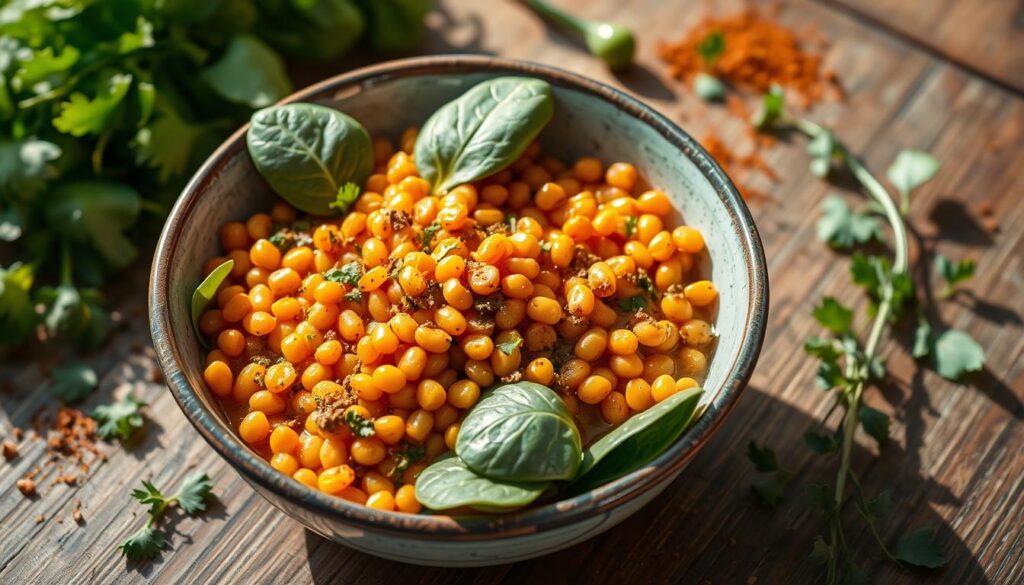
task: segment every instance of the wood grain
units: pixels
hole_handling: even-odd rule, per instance
[[[0,465],[0,583],[68,583],[205,582],[228,583],[510,583],[533,582],[740,583],[814,583],[821,569],[806,559],[821,519],[792,492],[776,511],[758,507],[748,491],[754,473],[743,452],[751,438],[773,445],[799,484],[832,482],[834,466],[804,449],[801,436],[827,411],[828,398],[813,388],[814,364],[799,350],[805,336],[818,333],[809,306],[826,293],[863,308],[862,295],[850,286],[846,263],[818,242],[815,235],[816,208],[826,193],[841,190],[811,177],[800,139],[791,139],[765,155],[782,180],[763,184],[773,198],[753,206],[769,259],[772,287],[769,336],[753,381],[730,421],[665,494],[615,530],[565,551],[516,565],[470,570],[425,569],[377,559],[325,541],[275,510],[253,492],[193,431],[162,384],[151,379],[155,364],[145,320],[146,265],[131,270],[111,293],[123,323],[106,351],[85,357],[102,375],[99,391],[83,405],[87,409],[130,391],[149,402],[146,432],[127,446],[106,445],[109,460],[94,466],[83,485],[46,487],[37,499],[24,499],[13,483],[45,456],[42,441],[22,440],[20,458]],[[883,391],[869,392],[868,403],[894,416],[893,441],[880,451],[862,436],[853,462],[869,493],[891,488],[897,506],[881,524],[882,537],[890,543],[897,534],[922,526],[935,527],[951,563],[939,572],[908,571],[881,560],[870,535],[849,510],[847,537],[878,583],[1019,583],[1024,577],[1024,455],[1024,323],[1024,200],[1024,99],[912,44],[816,3],[794,2],[779,17],[794,28],[815,23],[832,42],[825,59],[841,76],[849,95],[846,103],[820,105],[810,115],[829,125],[880,174],[901,147],[927,148],[944,162],[938,178],[915,195],[913,253],[919,284],[936,285],[938,276],[928,273],[934,253],[976,259],[979,273],[954,300],[939,304],[937,316],[947,325],[968,331],[988,350],[987,369],[968,386],[955,385],[916,365],[901,342],[887,341],[884,348],[893,378]],[[521,5],[511,2],[479,4],[448,0],[430,18],[429,52],[488,52],[557,65],[616,84],[663,111],[698,138],[711,129],[733,144],[745,141],[743,127],[722,108],[705,106],[663,75],[652,40],[675,37],[700,15],[684,3],[565,0],[562,4],[592,17],[616,19],[642,32],[638,67],[616,78],[582,54],[574,43],[542,27]],[[128,564],[114,547],[143,522],[142,509],[127,494],[144,477],[170,489],[195,467],[214,477],[217,500],[202,518],[169,517],[171,549],[145,565]],[[0,380],[12,385],[0,398],[0,428],[5,437],[48,404],[47,371],[56,362],[41,355],[7,355],[0,367]],[[987,232],[977,211],[984,203],[1002,228]],[[81,527],[71,519],[76,499],[81,501],[85,522]]]
[[[888,29],[903,35],[942,58],[960,65],[1019,91],[1024,91],[1024,7],[1018,0],[934,0],[927,2],[909,2],[898,0],[817,0],[836,7],[868,25]]]

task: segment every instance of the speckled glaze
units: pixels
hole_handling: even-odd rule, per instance
[[[455,518],[444,515],[409,515],[376,511],[308,488],[277,472],[240,440],[202,380],[203,352],[190,326],[189,301],[205,260],[219,253],[218,226],[268,209],[274,197],[253,166],[246,151],[243,126],[208,159],[186,188],[171,213],[161,236],[152,270],[149,300],[152,337],[169,387],[188,419],[211,446],[272,504],[321,535],[364,552],[403,562],[456,567],[482,566],[516,561],[551,553],[602,533],[638,510],[669,485],[726,418],[750,377],[763,341],[767,313],[768,283],[763,249],[749,211],[727,176],[700,145],[666,118],[611,87],[557,69],[518,61],[472,56],[441,56],[389,62],[330,79],[287,98],[285,102],[315,102],[337,108],[360,120],[373,134],[396,137],[405,127],[421,125],[435,109],[484,79],[507,75],[535,76],[551,82],[556,100],[555,116],[540,138],[546,152],[568,158],[591,154],[607,161],[623,160],[634,163],[651,184],[669,193],[687,222],[707,235],[708,249],[698,269],[717,284],[721,297],[715,326],[721,338],[710,364],[700,420],[663,455],[629,475],[576,497],[507,515]]]

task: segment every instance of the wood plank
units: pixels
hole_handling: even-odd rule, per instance
[[[162,384],[149,379],[155,365],[145,322],[146,266],[130,271],[112,299],[125,318],[108,350],[86,358],[102,373],[101,389],[83,405],[86,410],[131,390],[149,402],[146,434],[125,449],[108,445],[109,461],[95,466],[81,487],[55,486],[31,501],[15,493],[14,481],[46,456],[40,442],[23,441],[21,458],[0,465],[0,509],[0,583],[68,582],[411,583],[629,582],[676,583],[813,583],[821,573],[806,557],[821,520],[792,492],[778,510],[760,508],[748,492],[753,472],[743,453],[751,438],[774,445],[799,484],[834,482],[833,467],[802,448],[802,434],[827,411],[827,397],[813,389],[814,365],[799,349],[805,336],[819,332],[809,315],[809,305],[826,293],[862,307],[861,294],[849,286],[846,264],[815,241],[815,210],[831,187],[808,175],[802,140],[782,144],[765,156],[783,179],[769,187],[776,198],[753,208],[769,257],[772,287],[769,337],[751,385],[730,421],[674,484],[650,506],[604,535],[548,557],[513,565],[471,570],[427,569],[383,561],[328,542],[281,514],[252,491],[193,431]],[[924,267],[935,252],[978,260],[978,273],[964,293],[938,307],[944,323],[969,331],[988,351],[988,370],[973,387],[956,386],[920,369],[897,342],[884,345],[894,377],[892,388],[867,394],[870,404],[894,415],[893,441],[880,451],[862,436],[853,461],[869,492],[892,487],[897,507],[881,524],[883,539],[922,525],[936,527],[951,564],[940,572],[907,572],[879,560],[870,536],[850,511],[848,537],[879,583],[1008,583],[1024,581],[1024,507],[1024,458],[1019,447],[1024,439],[1024,234],[1012,226],[1024,225],[1024,175],[1024,100],[883,32],[876,31],[820,5],[798,1],[779,17],[794,28],[817,22],[832,43],[825,60],[840,73],[850,94],[846,103],[822,105],[811,114],[829,125],[880,174],[900,147],[928,148],[945,164],[938,178],[915,195],[912,218],[921,236],[913,246]],[[442,2],[431,20],[430,52],[485,51],[562,66],[621,86],[677,120],[697,137],[712,129],[727,141],[742,141],[743,128],[721,108],[705,106],[664,76],[652,40],[677,37],[700,14],[654,0],[628,2],[569,0],[561,3],[589,16],[619,20],[643,32],[638,69],[616,78],[579,52],[578,46],[547,30],[517,3]],[[142,477],[171,488],[194,467],[210,472],[218,499],[209,513],[197,519],[172,516],[171,549],[147,565],[128,565],[114,547],[142,523],[142,508],[127,496]],[[24,366],[30,356],[8,356],[0,366],[0,380],[14,382],[14,392],[0,395],[0,434],[6,436],[47,403],[45,364]],[[1004,228],[993,235],[977,226],[977,204],[989,204]],[[82,501],[85,526],[71,520],[75,498]]]
[[[961,65],[1014,89],[1019,93],[1024,92],[1024,6],[1014,0],[934,0],[930,2],[907,2],[899,0],[816,0],[846,12],[869,26],[891,30],[895,34],[903,35],[945,59]]]

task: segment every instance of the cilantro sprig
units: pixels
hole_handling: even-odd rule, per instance
[[[144,525],[118,546],[122,552],[131,562],[151,559],[168,546],[166,537],[158,528],[159,522],[169,508],[176,506],[189,515],[196,515],[206,509],[206,501],[212,492],[213,484],[205,472],[196,472],[185,478],[182,482],[177,492],[170,496],[166,496],[149,481],[142,480],[143,488],[132,490],[131,496],[148,507],[148,517]]]
[[[885,363],[878,354],[884,337],[896,323],[916,313],[912,309],[918,305],[919,322],[913,342],[914,358],[930,356],[936,372],[952,381],[983,367],[984,351],[967,333],[950,329],[936,336],[919,305],[932,299],[920,300],[909,273],[908,228],[905,218],[911,202],[911,192],[935,176],[940,166],[932,156],[919,151],[902,151],[887,172],[888,180],[898,189],[896,199],[831,130],[786,112],[783,90],[774,86],[763,98],[761,107],[750,122],[759,129],[791,129],[809,138],[810,171],[821,178],[838,169],[847,170],[861,186],[869,199],[868,211],[854,211],[837,195],[825,201],[817,229],[819,237],[835,249],[848,250],[873,242],[885,242],[881,218],[891,231],[891,257],[857,252],[850,257],[850,276],[854,284],[862,288],[870,302],[864,333],[858,335],[856,311],[827,296],[813,310],[814,318],[830,336],[808,338],[804,351],[819,361],[815,384],[833,395],[833,404],[821,422],[825,427],[837,412],[840,420],[834,431],[822,433],[811,430],[803,436],[808,448],[821,455],[836,455],[837,467],[834,486],[805,486],[809,499],[823,509],[827,527],[816,539],[812,556],[826,565],[827,583],[833,584],[866,577],[845,541],[841,509],[850,499],[886,557],[892,561],[924,567],[938,567],[947,561],[931,530],[921,529],[899,538],[893,550],[881,538],[876,523],[890,505],[887,491],[869,499],[849,464],[858,427],[882,446],[889,440],[891,422],[888,414],[864,402],[864,389],[885,379]],[[773,450],[751,443],[747,454],[759,472],[752,489],[768,505],[780,502],[792,476],[780,466]],[[947,284],[941,296],[949,296],[955,286],[970,277],[975,267],[971,260],[955,263],[939,255],[934,266]],[[852,498],[848,497],[848,486],[852,486]]]
[[[140,409],[148,404],[129,395],[117,402],[107,405],[97,406],[91,415],[98,422],[97,433],[103,439],[119,438],[123,441],[128,440],[135,431],[143,426],[144,420]]]

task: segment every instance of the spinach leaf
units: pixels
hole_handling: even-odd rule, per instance
[[[689,425],[703,391],[697,388],[678,392],[649,409],[635,415],[589,446],[584,453],[584,459],[577,476],[577,480],[584,479],[578,486],[579,490],[584,491],[624,475],[646,464],[659,455],[673,443]]]
[[[460,97],[437,110],[425,123],[418,137],[414,151],[415,161],[421,176],[431,183],[435,192],[443,192],[458,185],[482,179],[500,171],[515,161],[536,137],[553,115],[554,103],[550,85],[543,80],[515,77],[501,77],[478,84]]]
[[[220,96],[231,102],[255,108],[268,106],[292,92],[292,87],[286,73],[282,59],[270,48],[259,39],[251,35],[243,34],[233,38],[218,61],[205,69],[199,76]]]
[[[574,477],[581,461],[581,438],[572,417],[562,401],[555,392],[544,386],[529,382],[521,382],[498,387],[486,394],[468,414],[462,423],[454,450],[470,469],[491,479],[503,481],[531,482],[548,480],[569,479]]]
[[[233,269],[234,264],[233,260],[227,260],[212,271],[199,285],[194,292],[191,301],[191,318],[194,329],[201,342],[205,345],[205,338],[199,328],[199,319],[216,294],[221,285]]]
[[[345,212],[331,205],[336,202],[339,191],[349,182],[362,185],[373,169],[373,159],[370,135],[359,122],[339,111],[323,106],[311,104],[289,104],[266,108],[255,113],[247,137],[248,150],[256,167],[277,194],[296,207],[313,215],[330,216]]]
[[[499,512],[529,504],[542,495],[549,485],[545,482],[539,483],[509,483],[492,480],[476,474],[460,459],[449,453],[439,458],[421,472],[416,483],[416,497],[426,507],[433,510],[442,510],[466,506],[473,506],[485,511]]]

